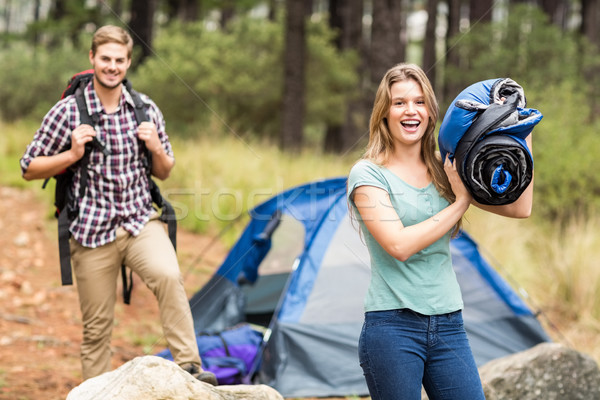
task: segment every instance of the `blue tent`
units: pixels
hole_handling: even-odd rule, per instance
[[[286,397],[316,397],[362,395],[368,394],[357,356],[357,345],[363,319],[363,300],[370,278],[369,255],[355,225],[349,220],[346,196],[346,178],[334,178],[305,184],[282,192],[250,211],[251,220],[223,263],[206,285],[190,299],[196,331],[219,331],[243,322],[264,327],[263,346],[260,360],[255,366],[255,382],[272,386]],[[451,242],[454,266],[463,292],[465,307],[464,314],[465,324],[478,366],[492,359],[524,350],[549,339],[532,312],[513,290],[480,255],[476,243],[464,232]]]

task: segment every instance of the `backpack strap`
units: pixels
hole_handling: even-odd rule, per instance
[[[151,174],[152,168],[152,154],[147,148],[144,141],[138,140],[143,156],[142,162],[145,169],[150,192],[153,203],[157,205],[162,211],[160,219],[167,224],[169,237],[174,249],[176,250],[176,230],[177,232],[175,213],[174,209],[171,205],[162,195],[158,186],[152,178]],[[123,83],[130,94],[134,104],[134,113],[138,125],[149,119],[145,111],[145,104],[138,92],[133,89],[129,81],[125,80]],[[134,284],[133,279],[133,272],[129,270],[129,277],[127,277],[127,268],[123,263],[121,270],[124,304],[130,304],[131,296]]]
[[[70,233],[69,229],[71,221],[77,216],[78,210],[76,202],[76,198],[68,188],[59,188],[58,183],[56,188],[60,191],[67,189],[66,194],[62,193],[55,193],[55,196],[66,196],[63,208],[58,210],[58,233],[59,255],[62,285],[69,285],[73,284],[70,248]],[[85,194],[87,188],[88,174],[87,170],[89,162],[89,158],[93,147],[107,154],[108,152],[102,143],[95,137],[93,141],[86,145],[84,155],[79,162],[80,176],[80,186],[77,198],[82,198]],[[77,105],[80,115],[80,123],[94,126],[97,124],[99,118],[97,114],[90,116],[88,112],[82,87],[78,86],[74,93]]]
[[[152,163],[152,154],[147,148],[144,141],[140,140],[139,144],[145,157],[143,162],[149,184],[149,188],[153,203],[154,203],[162,210],[161,221],[167,223],[169,237],[175,250],[176,250],[176,232],[177,232],[175,211],[171,204],[163,197],[158,186],[151,177]],[[131,83],[125,80],[125,85],[132,98],[134,105],[134,112],[138,124],[149,120],[145,111],[145,104],[142,100],[138,92],[131,88]]]
[[[71,264],[70,244],[69,243],[70,236],[69,227],[70,223],[67,210],[63,209],[58,215],[58,234],[59,254],[61,277],[62,285],[72,285],[73,283]]]

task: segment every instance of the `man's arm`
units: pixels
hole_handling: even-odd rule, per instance
[[[152,154],[152,169],[151,173],[159,179],[163,180],[169,177],[171,171],[175,163],[174,158],[168,155],[162,143],[159,138],[158,132],[155,124],[151,122],[143,122],[139,125],[137,133],[140,140],[144,141],[147,148]]]
[[[71,133],[71,149],[51,156],[37,156],[32,160],[23,175],[24,180],[44,179],[49,178],[58,174],[76,162],[83,157],[85,150],[85,144],[93,140],[96,135],[94,128],[88,125],[80,125]]]

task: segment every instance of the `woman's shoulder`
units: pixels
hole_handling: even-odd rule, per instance
[[[382,175],[381,166],[370,160],[366,159],[361,159],[354,164],[350,171],[349,176],[349,180],[359,180],[364,179],[367,177],[379,176]]]
[[[370,171],[377,171],[381,170],[381,165],[379,165],[373,161],[372,161],[368,159],[360,159],[355,163],[351,169],[351,174],[353,171],[355,172]]]
[[[354,164],[350,171],[348,179],[348,187],[352,190],[359,186],[366,185],[380,187],[387,187],[387,181],[385,177],[381,166],[370,160],[365,159],[361,159]]]

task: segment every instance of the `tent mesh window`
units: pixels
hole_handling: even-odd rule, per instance
[[[258,269],[258,279],[254,284],[247,283],[240,285],[246,301],[244,312],[247,322],[268,327],[293,267],[296,259],[303,251],[305,233],[303,224],[292,217],[283,213],[279,225],[271,237],[271,249],[261,263]]]

